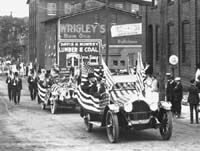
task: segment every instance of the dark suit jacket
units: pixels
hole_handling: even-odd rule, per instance
[[[176,84],[176,86],[174,88],[174,100],[177,101],[181,101],[183,96],[182,84],[180,83]]]
[[[167,101],[175,101],[173,100],[174,98],[174,88],[176,84],[173,80],[173,82],[168,81],[167,85],[166,92]]]
[[[106,90],[104,85],[102,84],[100,84],[100,86],[99,91],[97,85],[98,84],[94,84],[90,89],[89,94],[90,94],[97,98],[100,98],[102,93],[104,93]]]
[[[6,84],[7,83],[9,88],[12,87],[12,82],[11,84],[12,80],[12,79],[9,75],[6,80]]]
[[[21,78],[18,78],[18,81],[15,77],[12,81],[12,86],[15,91],[20,91],[22,88],[22,82]]]
[[[191,85],[189,88],[189,90],[188,103],[189,103],[193,105],[198,105],[200,100],[199,99],[198,90],[196,86],[195,85]]]

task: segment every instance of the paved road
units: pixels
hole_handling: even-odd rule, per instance
[[[120,150],[129,151],[136,151],[175,150],[179,151],[186,150],[190,151],[193,150],[200,150],[200,126],[195,124],[191,125],[189,122],[188,106],[183,106],[183,114],[181,119],[173,119],[173,137],[168,141],[163,141],[160,136],[158,130],[153,129],[141,131],[124,131],[120,133],[120,141],[116,144],[110,144],[107,139],[106,132],[104,128],[95,127],[93,132],[89,133],[85,131],[83,121],[79,115],[78,111],[74,112],[69,109],[61,109],[58,114],[54,115],[50,114],[50,109],[45,110],[41,110],[40,106],[34,101],[30,101],[27,87],[26,80],[23,81],[23,96],[19,105],[14,105],[13,102],[9,102],[6,95],[6,86],[4,82],[4,78],[0,76],[0,96],[1,94],[0,103],[0,151],[122,151]]]

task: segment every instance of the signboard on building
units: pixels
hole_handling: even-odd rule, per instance
[[[132,24],[128,24],[120,25],[115,25],[111,27],[111,36],[114,37],[130,36],[133,35],[141,35],[142,33],[142,23],[136,23]]]
[[[65,39],[67,40],[62,40],[59,42],[58,43],[58,62],[62,73],[66,73],[72,65],[74,68],[75,66],[76,72],[79,72],[81,65],[81,63],[85,60],[89,61],[91,63],[89,64],[98,65],[99,61],[100,49],[101,51],[102,45],[102,40],[98,39]]]
[[[145,5],[152,5],[152,4],[154,0],[126,0],[128,1],[136,4]]]
[[[88,42],[84,40],[82,40],[76,41],[78,40],[73,41],[69,40],[71,41],[67,41],[61,42],[59,44],[59,52],[73,53],[77,53],[83,56],[94,55],[99,55],[100,50],[100,46],[101,46],[100,42],[96,41],[90,42],[89,40]]]

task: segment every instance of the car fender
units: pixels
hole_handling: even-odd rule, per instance
[[[120,111],[120,107],[116,104],[109,104],[108,107],[110,111],[114,113],[118,113]]]

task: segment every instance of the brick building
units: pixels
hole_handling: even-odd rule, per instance
[[[107,41],[106,36],[108,35],[109,56],[108,63],[109,68],[114,70],[119,69],[127,69],[129,65],[135,65],[137,57],[137,52],[142,50],[142,34],[137,35],[115,36],[111,36],[111,27],[122,26],[126,26],[136,24],[141,24],[141,16],[116,8],[112,7],[108,7],[107,13],[105,5],[100,7],[92,8],[68,15],[63,16],[50,19],[44,21],[45,31],[45,40],[44,38],[45,46],[45,55],[44,59],[45,63],[45,68],[49,69],[51,65],[57,62],[63,71],[69,69],[72,62],[78,67],[82,61],[81,59],[89,59],[94,65],[98,64],[98,60],[97,56],[92,54],[86,51],[82,54],[79,52],[80,48],[78,45],[86,43],[95,44],[95,46],[88,46],[88,48],[93,48],[99,52],[106,59],[106,47]],[[72,53],[77,50],[78,54]],[[68,65],[69,59],[70,61],[70,65]],[[90,55],[87,57],[87,52]],[[108,28],[105,28],[107,24]],[[105,17],[108,16],[108,19]]]
[[[199,37],[200,29],[200,1],[196,0],[165,0],[166,16],[165,18],[166,22],[165,28],[166,30],[166,43],[164,44],[166,47],[166,62],[167,72],[171,72],[171,67],[168,60],[171,55],[175,55],[179,57],[179,62],[175,69],[175,76],[181,76],[185,84],[188,84],[189,80],[193,77],[196,69],[196,65],[200,62],[200,35]],[[144,60],[145,60],[153,65],[153,69],[155,74],[159,74],[160,69],[160,50],[160,42],[161,38],[160,35],[161,23],[160,25],[161,20],[160,16],[161,0],[155,0],[153,6],[145,7],[141,8],[143,9],[142,13],[144,26],[143,27],[143,48],[143,52],[145,57]]]
[[[45,45],[44,38],[45,40],[44,34],[45,30],[44,25],[42,22],[48,19],[69,14],[90,8],[92,8],[103,5],[104,0],[98,0],[100,1],[94,0],[27,0],[27,4],[29,5],[29,56],[31,62],[35,62],[36,63],[42,67],[44,67],[45,61],[44,63],[44,58],[45,54],[44,53]],[[119,9],[121,9],[134,13],[138,13],[139,9],[139,6],[123,0],[110,0],[108,5],[115,7]]]

